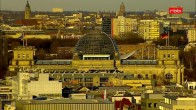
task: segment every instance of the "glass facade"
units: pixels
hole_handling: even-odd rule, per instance
[[[96,32],[89,34],[85,35],[80,39],[76,45],[74,53],[77,53],[80,60],[81,59],[83,58],[83,55],[110,55],[110,59],[113,60],[115,57],[115,53],[118,53],[118,48],[114,40],[106,34],[105,33]]]

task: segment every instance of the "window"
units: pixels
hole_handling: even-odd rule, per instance
[[[25,54],[22,54],[22,58],[24,59],[25,58]]]
[[[175,56],[172,52],[172,58],[175,58]]]
[[[29,54],[27,54],[26,56],[27,60],[29,58]]]
[[[20,54],[18,54],[18,59],[20,59]]]
[[[154,103],[154,108],[157,108],[157,103]]]
[[[166,56],[167,55],[163,54],[163,58],[166,58]]]
[[[193,89],[193,86],[188,87],[191,89]]]
[[[108,82],[108,78],[100,78],[100,82]]]
[[[81,82],[82,82],[82,78],[75,78],[76,81]]]
[[[170,58],[170,54],[168,54],[168,58]]]
[[[148,103],[148,107],[151,108],[152,107],[152,103]]]
[[[93,78],[85,78],[85,82],[93,82]]]
[[[171,73],[167,73],[165,76],[166,79],[173,79],[173,75]]]
[[[142,77],[142,75],[138,74],[138,79],[141,79]]]
[[[146,79],[148,79],[148,74],[146,74]]]
[[[153,74],[153,79],[156,79],[156,74]]]

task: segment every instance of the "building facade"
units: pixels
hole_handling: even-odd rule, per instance
[[[144,110],[159,110],[158,105],[158,104],[160,101],[164,101],[164,99],[163,94],[159,93],[160,94],[156,93],[144,93],[143,95],[142,93],[141,104],[141,109]]]
[[[8,45],[7,38],[1,35],[0,36],[0,53],[1,51],[0,56],[0,67],[5,66],[5,68],[8,64]]]
[[[17,47],[13,49],[13,58],[9,67],[10,72],[11,71],[15,71],[16,68],[20,69],[19,68],[20,66],[27,67],[32,67],[34,64],[34,59],[35,51],[34,47],[30,46],[19,46],[21,47]]]
[[[12,84],[12,89],[13,99],[26,100],[30,100],[34,97],[32,96],[43,97],[61,97],[62,95],[62,82],[60,82],[57,80],[50,80],[49,78],[49,74],[42,74],[37,73],[33,74],[25,72],[20,72],[16,75],[18,76],[13,77]]]
[[[111,36],[111,30],[112,22],[112,18],[110,17],[103,17],[102,20],[102,31]]]
[[[135,52],[128,54],[124,57],[119,54],[119,50],[117,45],[113,39],[104,33],[94,33],[92,34],[88,34],[82,37],[78,42],[73,53],[73,58],[70,60],[37,60],[34,65],[23,65],[24,61],[13,67],[13,65],[10,65],[10,68],[15,68],[9,70],[16,70],[16,68],[23,68],[28,68],[28,71],[35,69],[42,69],[44,73],[49,73],[51,77],[61,79],[65,83],[70,84],[76,82],[76,84],[80,84],[92,86],[92,85],[96,86],[105,85],[126,85],[133,84],[134,82],[146,84],[152,84],[153,82],[157,84],[163,84],[160,82],[174,83],[183,84],[184,80],[184,65],[180,62],[179,55],[179,48],[170,46],[156,48],[155,50],[156,56],[150,57],[145,59],[141,59],[143,52],[141,51],[142,49],[137,49]],[[134,59],[127,59],[136,53],[140,53],[141,57]],[[12,62],[15,62],[18,57],[18,54],[15,54]],[[14,50],[14,54],[15,53],[19,50]],[[31,54],[34,50],[32,48]],[[30,55],[32,55],[31,58],[33,58],[33,54]],[[148,49],[143,49],[144,51]],[[29,62],[29,60],[26,61]]]
[[[165,98],[164,101],[165,102],[159,102],[158,105],[159,106],[159,110],[196,110],[196,97],[185,96],[181,95],[183,96],[179,96],[173,95],[175,96],[171,95],[167,95],[163,97]]]
[[[188,90],[196,90],[196,82],[187,82],[187,86],[186,84]]]
[[[187,34],[188,42],[196,42],[196,29],[194,27],[193,29],[189,29]]]
[[[108,101],[92,99],[60,99],[56,99],[52,100],[35,100],[27,101],[19,100],[21,101],[16,101],[16,108],[20,110],[114,110],[114,103],[112,103]]]
[[[111,31],[113,37],[122,35],[128,32],[130,32],[134,30],[137,30],[137,19],[127,18],[123,16],[119,16],[116,18],[112,18]]]
[[[139,23],[138,31],[140,36],[144,39],[147,40],[154,41],[158,40],[163,31],[163,27],[162,23],[158,20],[140,20]]]

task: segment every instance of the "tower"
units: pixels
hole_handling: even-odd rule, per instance
[[[125,14],[125,6],[123,2],[122,3],[120,6],[120,9],[117,15],[118,16],[124,16]]]
[[[31,10],[28,0],[25,8],[25,14],[24,18],[26,19],[30,19],[31,11]]]

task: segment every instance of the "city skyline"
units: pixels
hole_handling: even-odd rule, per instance
[[[65,12],[66,11],[75,11],[79,10],[84,11],[118,11],[119,7],[119,6],[123,1],[126,7],[126,11],[138,11],[153,10],[155,9],[160,10],[167,11],[169,7],[174,6],[179,6],[183,7],[184,11],[190,11],[194,12],[195,10],[195,1],[193,0],[169,0],[148,0],[148,3],[147,5],[146,2],[147,0],[112,0],[112,6],[111,4],[111,0],[106,1],[104,0],[95,1],[89,0],[75,1],[77,0],[57,0],[59,1],[54,0],[50,0],[50,2],[49,2],[46,0],[40,0],[42,1],[34,0],[29,0],[29,1],[32,11],[51,11],[53,7],[54,8],[63,8]],[[27,0],[22,0],[15,2],[17,3],[13,3],[12,4],[13,0],[1,0],[1,4],[0,2],[1,7],[0,9],[3,10],[19,11],[23,11]]]

